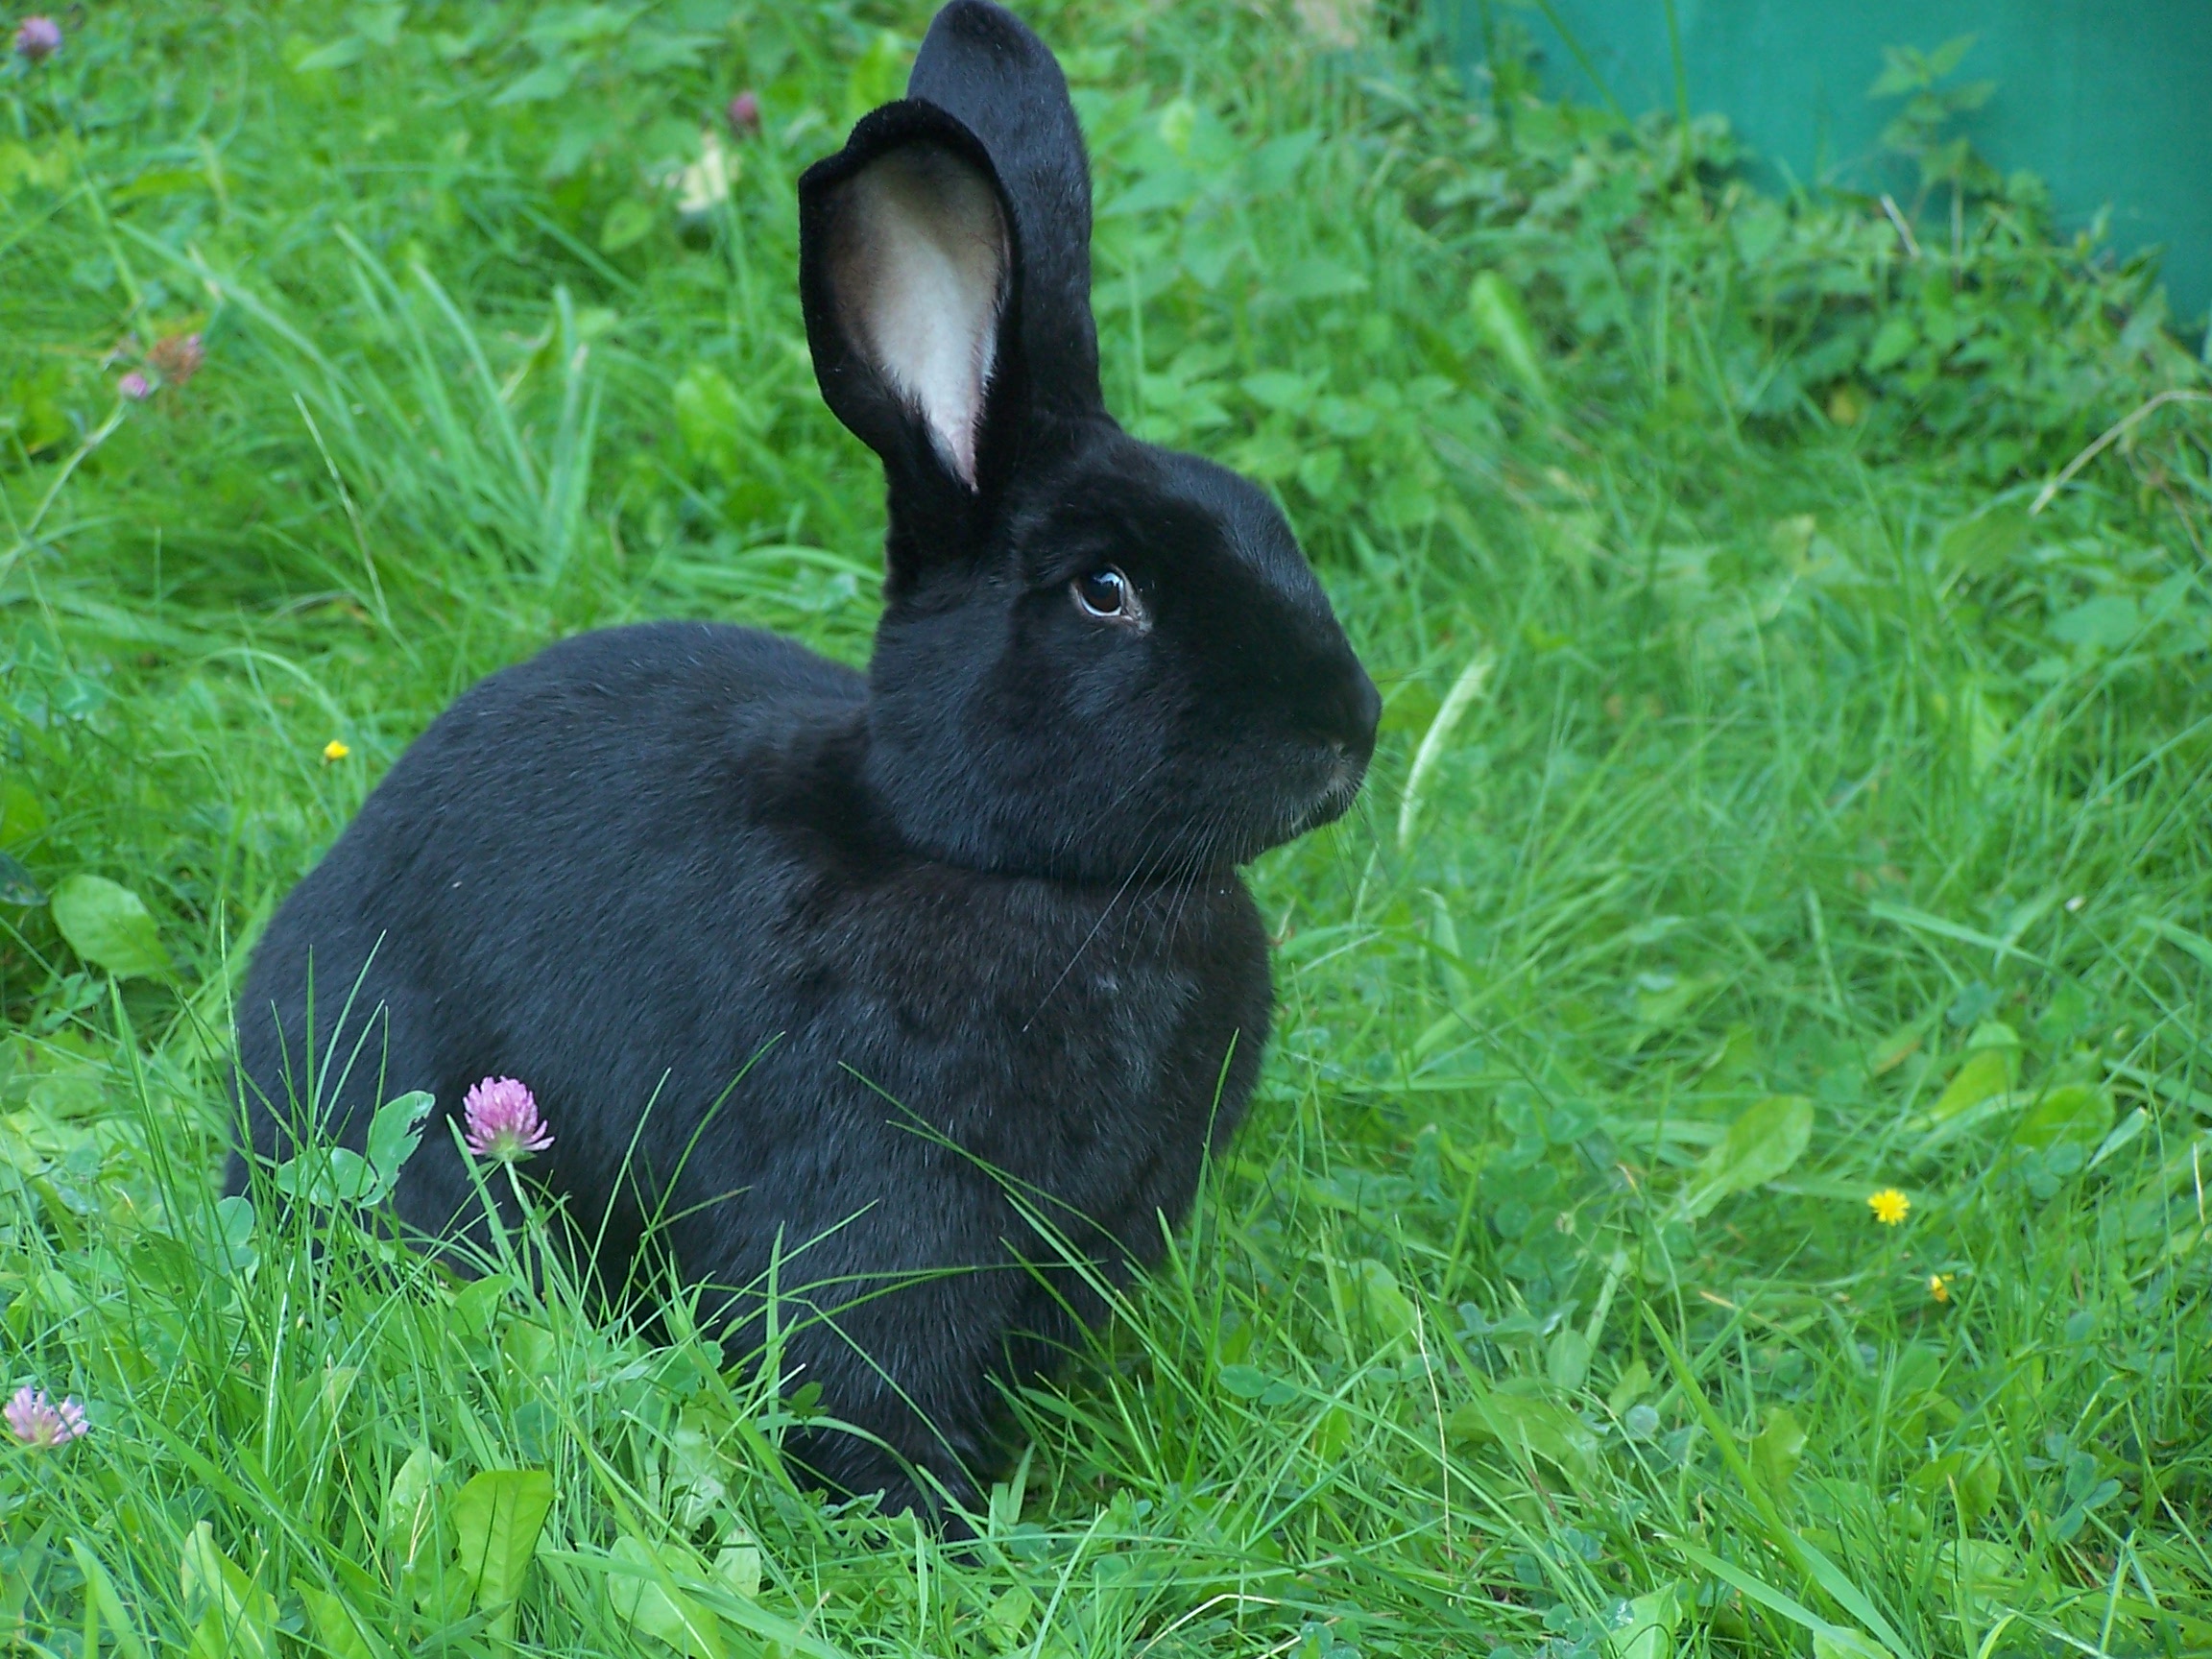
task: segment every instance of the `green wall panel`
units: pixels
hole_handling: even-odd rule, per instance
[[[1878,135],[1896,107],[1867,98],[1888,44],[1933,49],[1959,35],[1978,37],[1954,81],[1994,80],[1995,95],[1959,128],[2000,171],[2032,170],[2049,181],[2063,225],[2073,229],[2108,206],[2111,243],[2123,252],[2158,243],[2174,310],[2181,320],[2201,319],[2212,301],[2212,0],[1675,0],[1690,108],[1725,114],[1750,149],[1788,178],[1864,189],[1909,187],[1915,175],[1878,150]],[[1465,62],[1480,62],[1489,23],[1516,23],[1533,37],[1548,88],[1599,103],[1607,91],[1630,113],[1675,107],[1674,70],[1664,0],[1437,0],[1455,50]],[[1594,86],[1552,21],[1572,35],[1604,88]]]

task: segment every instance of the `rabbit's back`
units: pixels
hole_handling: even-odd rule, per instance
[[[651,975],[699,951],[670,927],[710,857],[733,896],[762,851],[745,759],[792,730],[850,730],[865,708],[861,677],[775,636],[723,625],[658,623],[598,631],[560,642],[469,688],[404,753],[325,858],[289,895],[257,946],[240,1008],[240,1064],[258,1105],[254,1142],[267,1153],[280,1118],[312,1096],[343,1140],[359,1109],[402,1088],[443,1086],[445,1070],[539,1030],[559,1003],[572,1031],[633,998],[619,974]]]

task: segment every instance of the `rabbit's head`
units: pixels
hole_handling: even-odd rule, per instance
[[[1282,516],[1262,491],[1220,466],[1134,441],[1105,412],[1090,301],[1090,178],[1081,136],[1058,64],[1030,30],[987,0],[953,0],[931,24],[903,100],[876,110],[801,180],[801,292],[817,375],[830,408],[883,460],[889,502],[886,603],[873,661],[867,778],[910,845],[964,867],[1093,881],[1239,862],[1342,813],[1355,797],[1373,748],[1379,700]]]

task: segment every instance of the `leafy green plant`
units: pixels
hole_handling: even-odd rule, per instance
[[[1960,36],[1926,53],[1907,45],[1886,49],[1885,67],[1868,91],[1872,98],[1899,101],[1897,111],[1881,135],[1884,148],[1917,161],[1923,193],[1945,183],[1962,191],[1986,192],[1999,182],[1993,170],[1973,150],[1967,139],[1948,130],[1961,117],[1984,107],[1997,85],[1988,80],[1946,84],[1975,44],[1975,36]]]

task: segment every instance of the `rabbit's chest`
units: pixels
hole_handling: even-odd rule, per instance
[[[962,881],[920,887],[854,910],[815,972],[809,1043],[838,1049],[838,1063],[964,1144],[1021,1168],[1059,1163],[1086,1148],[1115,1163],[1142,1163],[1170,1143],[1195,1154],[1234,1120],[1265,1040],[1271,1000],[1262,930],[1240,881],[1227,873],[1207,882],[1132,895],[1068,893],[1038,882]]]

